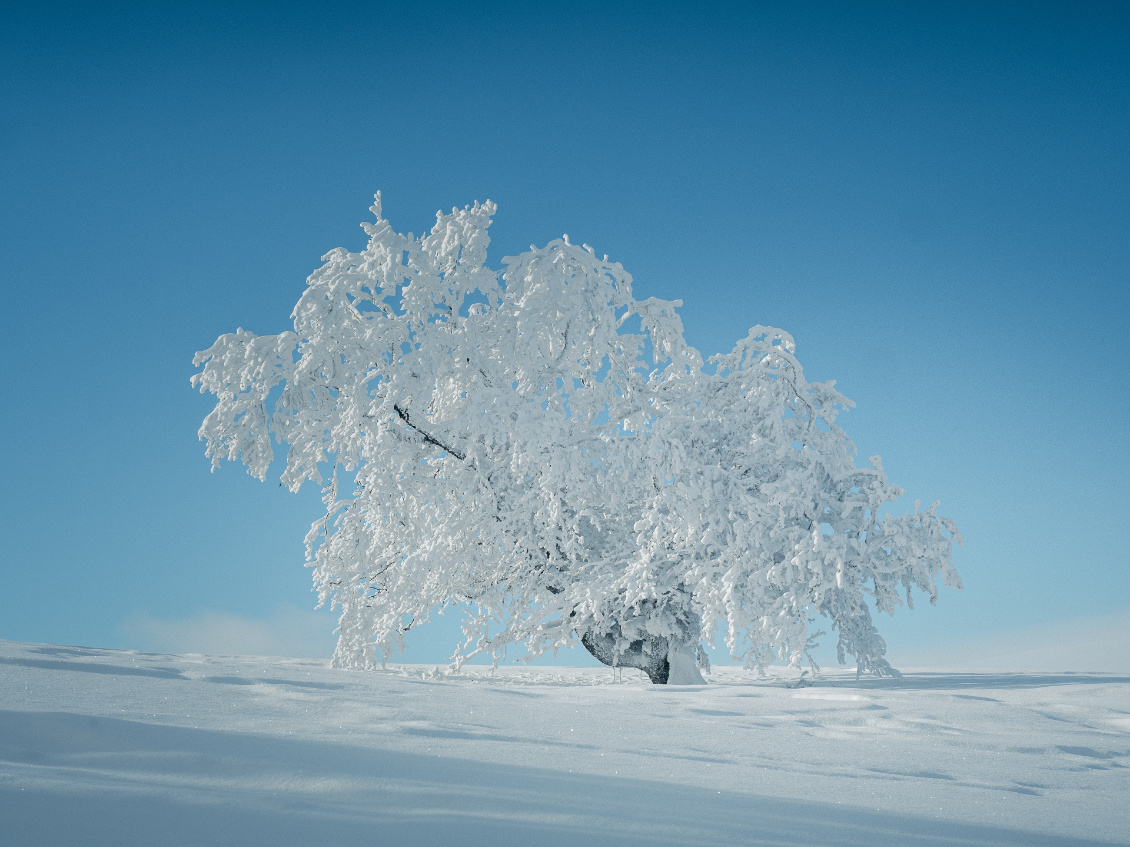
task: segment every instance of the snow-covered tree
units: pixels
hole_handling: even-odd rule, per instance
[[[950,555],[959,530],[932,507],[896,517],[879,512],[905,492],[888,482],[878,457],[856,468],[853,445],[835,420],[851,402],[827,383],[807,383],[787,332],[758,325],[730,351],[707,360],[685,341],[677,301],[633,298],[631,276],[620,265],[564,238],[503,260],[501,272],[486,268],[487,230],[496,207],[490,201],[438,216],[432,232],[420,238],[398,234],[383,217],[378,193],[364,251],[329,251],[293,311],[294,330],[262,337],[239,328],[196,356],[193,384],[218,399],[199,431],[213,464],[236,459],[263,480],[273,459],[272,440],[288,447],[282,481],[294,491],[309,480],[322,486],[326,513],[314,523],[305,541],[320,600],[342,609],[335,665],[363,669],[404,647],[405,632],[449,604],[466,604],[465,641],[455,652],[456,665],[481,652],[500,658],[510,645],[524,645],[532,656],[580,641],[602,663],[643,668],[654,682],[697,682],[705,654],[699,646],[721,627],[732,656],[759,670],[776,659],[800,665],[820,635],[812,626],[822,616],[838,636],[838,658],[854,657],[861,672],[893,674],[868,606],[891,614],[916,587],[936,600],[935,578],[960,588]]]

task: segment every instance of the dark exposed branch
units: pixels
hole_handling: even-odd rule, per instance
[[[393,408],[404,423],[414,431],[421,435],[424,441],[443,450],[450,455],[462,461],[466,460],[466,454],[460,452],[454,448],[449,446],[420,428],[412,422],[407,411],[398,404],[394,404]]]

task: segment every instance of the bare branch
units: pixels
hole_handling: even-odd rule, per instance
[[[398,404],[394,404],[393,408],[401,419],[407,426],[420,435],[426,443],[431,444],[443,450],[450,455],[462,461],[466,461],[466,454],[459,451],[449,446],[425,431],[412,422],[407,411]]]

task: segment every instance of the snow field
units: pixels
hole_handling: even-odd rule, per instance
[[[640,672],[626,671],[618,685],[610,669],[472,667],[453,677],[416,665],[369,673],[334,670],[315,660],[163,655],[0,641],[0,845],[115,844],[637,844],[985,845],[1130,844],[1130,677],[1096,674],[914,672],[902,680],[856,680],[853,673],[826,673],[809,686],[786,670],[764,681],[732,668],[716,669],[705,687],[652,687]]]

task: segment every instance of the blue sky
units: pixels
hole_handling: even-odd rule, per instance
[[[300,540],[320,509],[316,490],[294,495],[229,466],[212,475],[195,432],[211,404],[189,387],[192,354],[239,325],[263,334],[281,331],[308,275],[332,246],[360,247],[372,192],[382,189],[387,217],[402,231],[428,229],[437,209],[494,199],[492,261],[567,233],[624,263],[640,295],[682,299],[688,338],[707,354],[727,349],[757,322],[790,330],[809,379],[831,379],[859,405],[842,420],[864,457],[879,452],[892,479],[959,522],[968,543],[956,556],[967,590],[880,624],[895,656],[1052,627],[1113,626],[1130,618],[1130,557],[1123,537],[1128,473],[1127,343],[1130,224],[1130,15],[1123,4],[914,4],[624,5],[386,4],[214,7],[205,5],[79,6],[7,3],[0,11],[0,319],[4,339],[0,575],[0,638],[149,649],[234,648],[329,655],[334,618],[315,613]],[[419,638],[406,659],[441,660],[451,626]]]

